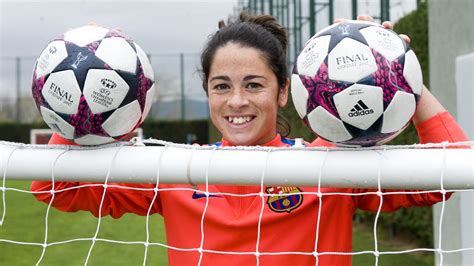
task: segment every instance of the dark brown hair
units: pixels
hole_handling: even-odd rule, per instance
[[[287,78],[286,51],[287,47],[287,35],[286,31],[277,21],[273,16],[265,15],[250,16],[242,12],[237,21],[225,25],[224,21],[219,21],[219,30],[211,36],[204,49],[201,55],[203,89],[208,93],[207,82],[211,66],[217,49],[224,46],[230,42],[236,43],[246,47],[254,48],[262,52],[269,66],[276,76],[279,84],[282,88],[284,86]]]
[[[218,22],[219,30],[210,37],[201,55],[201,65],[202,85],[207,95],[208,93],[207,83],[209,76],[210,68],[213,62],[216,51],[230,42],[259,50],[267,61],[267,64],[275,75],[281,90],[286,84],[288,72],[286,63],[287,35],[286,29],[280,25],[274,17],[270,15],[261,15],[251,16],[242,12],[237,20],[226,25],[223,20]],[[279,114],[278,116],[277,123],[285,132],[280,133],[286,137],[291,129],[286,119]]]

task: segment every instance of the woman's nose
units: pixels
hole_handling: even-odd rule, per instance
[[[230,96],[228,100],[228,105],[231,107],[236,109],[241,108],[248,105],[249,103],[247,96],[243,90],[238,89],[232,91]]]

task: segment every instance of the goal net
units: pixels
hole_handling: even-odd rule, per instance
[[[103,255],[103,247],[117,249],[120,253],[136,255],[139,264],[148,265],[153,258],[156,249],[199,254],[196,264],[200,265],[207,254],[254,256],[255,265],[265,264],[265,258],[292,255],[312,257],[317,265],[328,256],[371,256],[375,265],[392,255],[423,252],[430,252],[438,255],[442,265],[444,255],[450,253],[474,253],[474,243],[470,242],[461,248],[451,249],[443,246],[443,239],[451,237],[443,234],[443,227],[460,225],[446,225],[444,214],[447,197],[453,192],[474,193],[474,155],[473,142],[374,147],[353,149],[345,148],[307,148],[297,144],[289,148],[261,147],[228,147],[184,145],[155,140],[135,141],[96,147],[75,147],[56,145],[30,145],[18,143],[0,142],[0,158],[2,205],[0,216],[0,249],[9,251],[32,247],[36,250],[28,259],[39,265],[54,262],[54,257],[78,243],[87,244],[80,258],[67,258],[78,264],[106,264],[111,258]],[[389,195],[437,193],[441,196],[441,214],[437,221],[439,242],[433,247],[418,247],[399,250],[386,250],[382,248],[379,239],[378,223],[384,199]],[[359,196],[363,194],[379,198],[372,230],[372,247],[367,250],[342,251],[322,249],[320,225],[325,216],[320,213],[329,196]],[[256,225],[257,236],[252,251],[224,249],[208,249],[205,244],[208,239],[204,228],[211,208],[210,199],[223,196],[237,198],[254,197],[260,203],[255,206],[259,213]],[[181,188],[202,196],[206,204],[200,215],[200,240],[196,246],[171,244],[156,237],[164,231],[157,232],[153,225],[157,216],[152,214],[155,202],[161,193],[180,188],[168,188],[164,184],[184,184],[193,186]],[[313,236],[306,236],[314,242],[311,250],[280,250],[274,253],[263,248],[263,229],[266,221],[262,218],[265,208],[290,213],[303,197],[316,196],[319,205],[314,207],[314,216],[317,224]],[[152,193],[153,197],[141,220],[143,232],[125,240],[119,236],[127,233],[128,228],[123,228],[118,232],[106,232],[105,224],[139,219],[128,215],[116,221],[102,215],[107,193],[112,189],[122,189],[125,194],[131,191]],[[82,223],[78,213],[70,213],[60,216],[52,207],[55,198],[67,191],[85,187],[96,187],[102,191],[97,203],[97,217],[86,225]],[[8,195],[21,194],[33,198],[31,194],[51,194],[50,204],[42,204],[32,200],[28,205],[45,206],[42,210],[23,213],[32,206],[25,206]],[[28,187],[16,187],[18,180],[40,180],[53,182],[52,189],[47,191],[31,192]],[[234,193],[209,191],[211,185],[253,186],[260,188],[252,193]],[[77,186],[61,189],[54,188],[57,181],[83,182]],[[73,231],[83,227],[90,227],[87,235],[74,235]],[[153,184],[145,188],[117,184],[134,183]],[[351,193],[325,188],[354,188]],[[314,187],[311,191],[300,191],[297,187]],[[25,236],[30,231],[40,232],[34,237]],[[41,223],[27,224],[39,216]],[[23,257],[17,257],[16,262],[23,261]]]

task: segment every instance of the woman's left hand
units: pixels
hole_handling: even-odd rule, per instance
[[[364,21],[374,22],[374,18],[372,16],[363,14],[357,16],[357,20]],[[393,30],[394,24],[390,21],[383,21],[381,25],[385,28],[391,30]],[[399,35],[405,42],[409,44],[411,41],[411,40],[407,35],[403,34],[399,34]],[[346,19],[340,18],[335,20],[335,23],[341,23],[345,21],[346,21]]]

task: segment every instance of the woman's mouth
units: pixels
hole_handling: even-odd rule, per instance
[[[254,116],[227,116],[229,117],[225,117],[228,122],[234,125],[241,125],[247,123],[251,121],[256,117]]]

